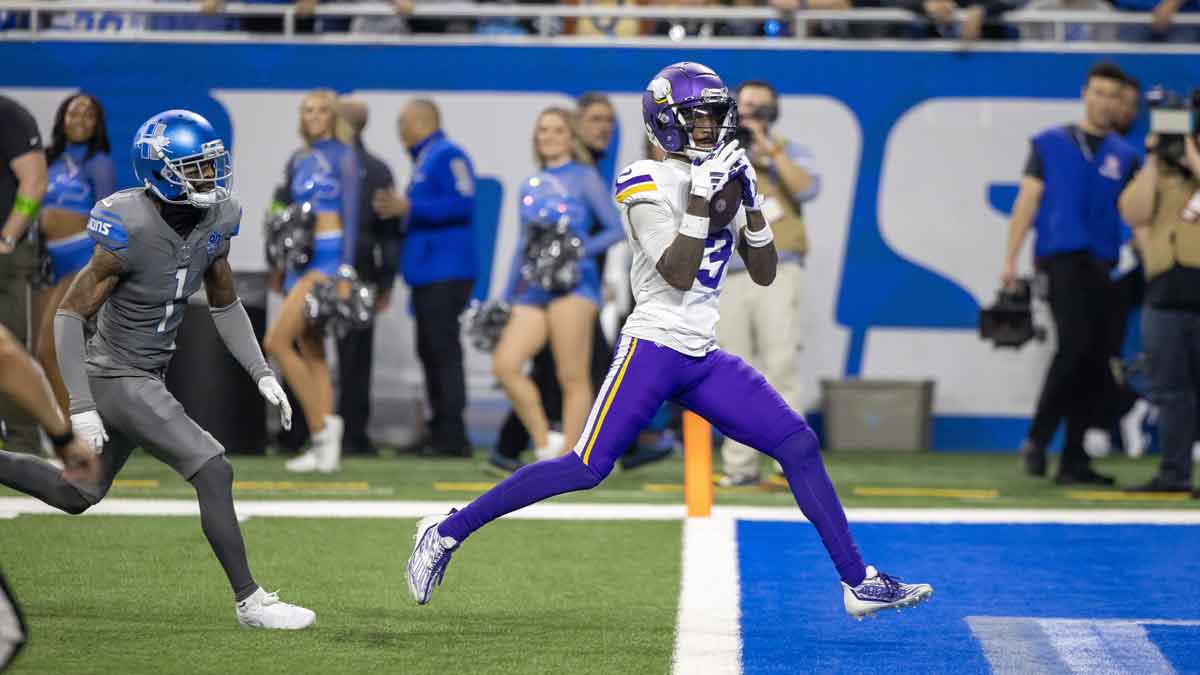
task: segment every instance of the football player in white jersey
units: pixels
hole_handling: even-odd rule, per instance
[[[410,593],[424,605],[443,578],[451,555],[471,533],[498,517],[557,494],[596,487],[610,472],[617,457],[667,399],[700,414],[727,436],[767,454],[780,462],[801,512],[815,525],[840,577],[846,611],[856,618],[921,602],[933,594],[930,584],[905,584],[865,564],[850,533],[845,514],[824,467],[815,433],[760,375],[740,359],[719,349],[715,341],[719,295],[728,261],[736,248],[754,282],[766,286],[774,280],[777,259],[772,232],[762,213],[755,172],[733,137],[738,127],[736,104],[718,75],[703,65],[685,62],[669,66],[655,75],[643,95],[643,116],[650,139],[668,155],[664,161],[637,161],[617,176],[615,190],[633,255],[632,283],[636,306],[623,328],[614,361],[573,453],[524,467],[461,510],[421,520],[407,570]]]

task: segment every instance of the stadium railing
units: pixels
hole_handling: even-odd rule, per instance
[[[725,22],[778,20],[789,17],[796,27],[796,37],[772,38],[793,41],[818,41],[824,39],[806,37],[805,25],[810,22],[834,21],[849,24],[896,24],[921,20],[911,13],[900,9],[801,10],[788,14],[769,8],[535,4],[476,4],[468,2],[416,4],[410,16],[417,18],[533,19],[539,33],[520,39],[597,40],[596,35],[578,36],[556,34],[557,27],[565,19],[627,19],[692,20]],[[29,13],[28,28],[13,28],[0,32],[0,39],[24,36],[66,35],[92,31],[44,30],[43,15],[73,12],[113,12],[139,16],[162,15],[205,15],[198,4],[174,2],[96,2],[0,0],[0,14]],[[1004,14],[1003,23],[1016,27],[1031,25],[1053,26],[1051,43],[1063,43],[1070,25],[1150,25],[1152,14],[1139,12],[1036,11],[1021,10]],[[258,17],[282,16],[282,35],[289,38],[297,37],[296,22],[301,16],[294,5],[229,3],[215,16]],[[311,16],[324,18],[384,17],[396,14],[389,3],[334,3],[318,5]],[[1172,19],[1173,25],[1200,25],[1200,15],[1178,14]],[[371,35],[363,37],[376,41],[411,39],[408,35]],[[421,35],[423,39],[462,39],[461,33],[440,35]],[[118,36],[125,37],[152,33],[126,28]],[[669,37],[641,37],[634,40],[671,41]],[[245,39],[262,40],[263,34],[256,34]],[[712,41],[732,40],[737,38],[713,37]],[[180,32],[172,31],[172,39],[180,39]]]

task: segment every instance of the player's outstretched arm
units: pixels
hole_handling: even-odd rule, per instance
[[[704,198],[693,195],[689,197],[686,219],[692,223],[685,222],[672,242],[664,251],[656,266],[657,270],[667,283],[677,290],[685,291],[691,288],[698,272],[703,256],[708,225],[708,201]],[[687,226],[695,223],[695,227]]]
[[[744,235],[739,243],[739,253],[745,262],[747,270],[752,280],[757,284],[763,286],[769,286],[775,280],[778,257],[776,248],[771,239],[763,245],[755,246],[750,243],[755,240],[756,232],[760,238],[767,233],[767,223],[761,211],[747,211],[748,223]]]
[[[290,428],[292,411],[285,394],[267,363],[247,314],[236,292],[233,273],[227,258],[223,256],[214,261],[205,272],[204,281],[212,318],[217,331],[226,347],[257,385],[264,398],[270,403],[280,408],[281,421],[285,429]]]

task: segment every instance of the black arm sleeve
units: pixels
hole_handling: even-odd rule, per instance
[[[10,99],[0,97],[0,158],[6,171],[9,162],[31,151],[37,151],[43,148],[41,138],[35,119],[23,106]]]
[[[1031,143],[1029,154],[1024,168],[1023,175],[1026,176],[1036,178],[1040,180],[1044,180],[1044,175],[1042,159],[1035,148]]]

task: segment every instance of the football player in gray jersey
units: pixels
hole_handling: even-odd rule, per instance
[[[252,377],[266,400],[279,407],[284,427],[290,426],[291,411],[281,388],[265,360],[247,316],[237,296],[227,256],[231,240],[237,233],[242,211],[230,191],[232,167],[223,142],[204,118],[186,110],[169,110],[151,118],[138,130],[133,143],[134,169],[142,187],[121,191],[98,202],[91,212],[87,231],[96,244],[91,261],[77,276],[59,306],[54,323],[58,362],[69,394],[73,433],[91,445],[99,457],[99,475],[95,481],[74,481],[38,458],[0,452],[0,482],[69,513],[81,513],[102,499],[133,449],[140,446],[173,468],[193,485],[199,501],[202,529],[232,585],[239,623],[250,628],[303,629],[316,621],[313,611],[280,601],[276,594],[265,592],[252,578],[232,499],[233,472],[220,443],[188,417],[180,403],[167,391],[163,380],[187,299],[204,284],[216,329],[229,350]],[[99,311],[97,331],[85,348],[83,323]]]

